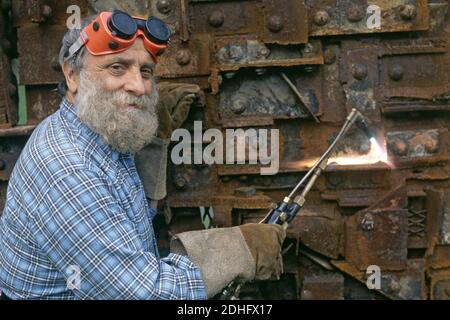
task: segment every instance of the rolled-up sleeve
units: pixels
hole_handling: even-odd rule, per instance
[[[205,299],[206,295],[200,271],[187,257],[173,254],[161,259],[151,252],[145,250],[134,225],[133,218],[127,215],[102,179],[97,173],[88,170],[71,172],[52,186],[40,204],[38,212],[34,216],[32,222],[38,244],[58,270],[68,279],[75,267],[80,271],[79,286],[73,289],[74,294],[81,299]]]

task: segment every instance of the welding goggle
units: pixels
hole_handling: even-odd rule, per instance
[[[81,32],[80,37],[69,49],[69,57],[76,53],[82,46],[86,46],[87,50],[93,55],[103,55],[121,52],[130,47],[139,35],[143,39],[144,45],[147,50],[151,55],[156,64],[156,57],[162,54],[167,47],[171,36],[171,32],[167,25],[161,20],[152,16],[146,20],[138,17],[131,17],[128,13],[118,10],[111,12],[102,12],[87,26]]]

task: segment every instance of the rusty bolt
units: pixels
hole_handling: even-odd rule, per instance
[[[181,49],[183,50],[179,50],[176,55],[176,60],[179,65],[186,65],[190,63],[191,58],[191,54],[189,50],[187,49]]]
[[[396,138],[391,141],[389,141],[388,146],[391,151],[395,154],[401,156],[403,156],[407,154],[409,148],[407,144],[401,139],[400,138]]]
[[[270,16],[267,23],[267,27],[270,31],[274,32],[278,32],[282,30],[284,26],[284,24],[282,19],[280,16],[274,15],[275,16]]]
[[[361,20],[363,18],[364,14],[363,10],[360,8],[356,6],[350,6],[347,10],[347,17],[349,21],[353,22],[357,22]]]
[[[240,114],[244,112],[246,108],[247,103],[244,100],[240,99],[236,99],[231,106],[231,110],[236,114]]]
[[[329,48],[325,50],[323,56],[324,54],[324,63],[326,64],[330,64],[334,63],[336,59],[336,55],[333,49]]]
[[[401,5],[399,9],[400,9],[400,15],[403,20],[410,20],[414,18],[416,14],[416,9],[414,5],[410,4],[405,4],[407,5]]]
[[[187,185],[187,181],[185,177],[181,175],[177,175],[174,180],[175,187],[180,190],[185,188]]]
[[[323,10],[318,10],[314,16],[314,23],[319,26],[322,26],[328,23],[330,19],[330,17],[327,11]]]
[[[47,19],[51,18],[52,14],[52,8],[48,5],[44,5],[41,12],[43,17],[45,18],[43,19]]]
[[[367,75],[367,69],[366,65],[362,64],[353,64],[352,67],[352,74],[354,78],[360,80],[364,79]]]
[[[433,153],[437,152],[438,148],[438,144],[437,140],[430,137],[430,138],[426,140],[425,145],[425,150],[429,153]]]
[[[168,14],[171,10],[171,4],[169,0],[158,0],[157,4],[156,5],[158,11],[163,14]]]
[[[14,96],[16,94],[17,90],[16,84],[15,86],[13,83],[9,83],[8,86],[9,95],[12,96]]]
[[[370,213],[366,213],[362,219],[360,225],[362,229],[362,230],[366,231],[370,231],[374,229],[374,221],[372,216]]]
[[[267,47],[263,46],[260,49],[259,47],[258,53],[258,57],[267,57],[270,53],[269,49]]]
[[[208,20],[209,24],[214,27],[219,27],[223,24],[224,20],[224,15],[222,11],[217,10],[215,11],[214,11],[209,15]]]
[[[400,65],[394,65],[389,71],[389,76],[392,80],[397,81],[401,80],[403,76],[404,70],[402,66]]]
[[[304,45],[303,52],[305,54],[310,54],[314,52],[314,47],[311,43],[307,43]]]
[[[0,159],[0,170],[4,170],[6,166],[6,162],[2,159]]]

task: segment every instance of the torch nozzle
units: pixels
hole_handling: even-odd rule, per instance
[[[364,131],[364,132],[371,142],[376,142],[376,135],[373,129],[369,126],[369,122],[368,121],[362,114],[358,112],[358,118],[356,121],[357,126]]]

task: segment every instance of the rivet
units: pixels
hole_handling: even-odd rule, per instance
[[[96,20],[93,24],[93,29],[94,31],[98,31],[99,29],[99,25],[97,21]]]
[[[176,55],[176,60],[179,65],[186,65],[190,63],[191,59],[191,55],[190,51],[186,49],[181,49],[183,50],[179,50]]]
[[[236,114],[240,114],[244,112],[246,108],[246,103],[244,100],[240,99],[236,99],[231,106],[231,110]]]
[[[267,27],[270,31],[274,32],[278,32],[282,30],[284,26],[283,22],[280,16],[274,15],[275,16],[270,16],[267,23]]]
[[[217,10],[215,11],[214,11],[209,15],[208,20],[209,24],[214,27],[219,27],[223,24],[224,20],[224,15],[222,11]]]
[[[347,10],[347,17],[349,21],[353,22],[357,22],[361,20],[363,18],[364,14],[363,10],[360,8],[356,6],[350,6]]]
[[[425,143],[425,148],[428,153],[433,153],[437,152],[438,148],[438,144],[436,140],[430,137]]]
[[[403,76],[404,70],[402,66],[400,65],[394,65],[389,71],[389,76],[392,80],[397,81],[401,80]]]
[[[264,58],[268,56],[270,54],[270,50],[267,47],[263,46],[258,50],[258,57],[264,57]]]
[[[400,15],[402,19],[406,20],[410,20],[414,18],[416,14],[416,9],[414,5],[410,4],[408,4],[400,6]]]
[[[395,154],[399,156],[405,156],[407,153],[409,148],[407,144],[401,139],[400,138],[396,138],[390,141],[389,140],[388,146],[391,151]]]
[[[113,50],[116,50],[118,47],[118,43],[114,41],[110,41],[108,44],[109,48]]]
[[[177,175],[174,180],[175,186],[178,189],[184,189],[186,187],[187,183],[187,182],[186,178],[181,175]]]
[[[157,4],[156,5],[158,11],[163,14],[168,14],[171,10],[171,4],[169,0],[158,0]]]
[[[353,64],[352,67],[352,74],[354,78],[360,80],[364,79],[367,75],[367,69],[366,65],[362,64]]]
[[[327,11],[323,10],[318,10],[314,16],[314,23],[319,26],[322,26],[328,23],[330,19],[330,17]]]
[[[52,8],[50,6],[46,5],[45,4],[42,8],[42,14],[45,19],[47,19],[51,18],[52,14]]]

